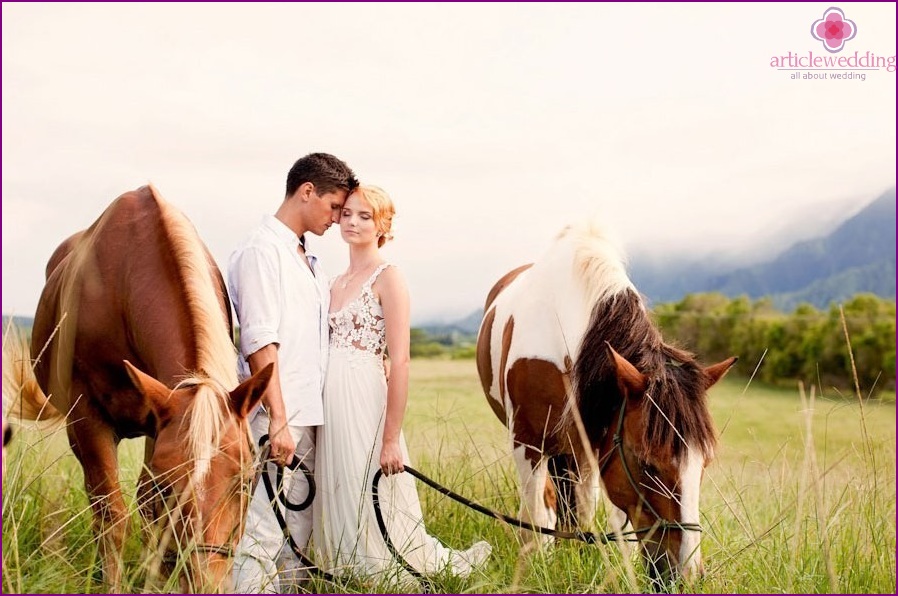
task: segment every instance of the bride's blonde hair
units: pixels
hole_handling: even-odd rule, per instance
[[[382,247],[387,241],[394,238],[391,232],[392,226],[392,220],[395,213],[394,205],[388,194],[382,189],[376,186],[368,185],[361,185],[353,192],[359,192],[362,196],[372,208],[372,214],[376,228],[379,234],[378,243],[378,247]]]

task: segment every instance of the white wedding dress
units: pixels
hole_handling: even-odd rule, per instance
[[[411,577],[392,556],[379,530],[371,497],[372,479],[379,466],[387,391],[383,365],[383,356],[386,344],[383,311],[372,290],[375,279],[390,264],[382,264],[363,285],[360,297],[329,316],[331,330],[329,360],[324,399],[324,423],[317,435],[315,518],[314,542],[317,560],[322,567],[340,575],[349,574],[405,583]],[[460,576],[468,575],[490,555],[491,547],[487,542],[479,542],[463,552],[450,549],[426,533],[414,478],[408,472],[380,478],[379,499],[390,539],[406,561],[419,573],[429,575],[447,571]],[[404,463],[410,464],[404,435],[399,436]]]

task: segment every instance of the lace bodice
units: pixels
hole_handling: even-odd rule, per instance
[[[329,314],[330,336],[330,349],[352,349],[380,356],[384,353],[386,346],[385,320],[382,307],[375,296],[372,286],[379,275],[390,263],[382,263],[362,286],[360,295],[341,309]]]

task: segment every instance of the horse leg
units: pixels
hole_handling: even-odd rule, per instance
[[[590,531],[593,527],[600,494],[600,476],[598,470],[587,460],[580,468],[579,480],[574,487],[577,521],[581,530]]]
[[[548,460],[537,451],[531,447],[519,444],[515,446],[513,453],[521,484],[521,511],[520,516],[523,521],[539,526],[555,529],[557,520],[555,491],[548,472]],[[552,537],[541,534],[531,533],[532,537],[525,538],[525,542],[537,546],[548,544],[552,542]]]
[[[142,521],[142,534],[146,541],[146,553],[147,571],[146,586],[153,586],[162,574],[163,570],[167,573],[171,573],[173,567],[163,561],[161,528],[156,522],[155,499],[162,498],[156,494],[156,488],[150,466],[155,447],[155,439],[148,436],[145,438],[144,461],[138,480],[136,495],[138,507]]]
[[[557,496],[557,503],[556,512],[560,527],[569,531],[577,528],[577,520],[576,513],[579,503],[577,488],[579,484],[577,472],[574,468],[574,458],[569,454],[558,454],[548,457],[548,468],[551,481],[554,482]]]
[[[154,488],[152,475],[150,469],[150,464],[154,452],[155,444],[155,440],[150,437],[145,437],[144,462],[138,479],[137,490],[137,502],[143,519],[148,523],[153,522],[153,504]]]
[[[126,531],[127,513],[121,492],[118,476],[117,450],[118,440],[111,428],[99,421],[95,414],[86,407],[76,407],[72,413],[72,421],[67,428],[69,443],[84,471],[85,487],[93,512],[95,529],[100,538],[99,544],[104,573],[104,581],[112,593],[121,593],[122,565],[122,548]],[[78,404],[84,403],[85,397]]]
[[[630,531],[633,529],[626,512],[614,505],[606,495],[605,501],[610,509],[607,518],[607,522],[609,530],[616,533],[622,533]],[[624,539],[616,542],[624,558],[632,560],[636,547],[637,543],[629,540],[625,535]]]

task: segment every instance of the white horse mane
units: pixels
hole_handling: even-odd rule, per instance
[[[566,226],[557,237],[557,241],[569,241],[574,247],[574,270],[585,281],[586,302],[593,305],[602,300],[609,299],[629,289],[638,293],[626,272],[626,256],[620,244],[610,231],[596,219],[582,221]]]

